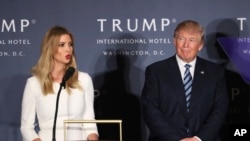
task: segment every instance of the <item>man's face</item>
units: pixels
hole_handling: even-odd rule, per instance
[[[178,32],[174,38],[174,43],[176,50],[177,55],[184,61],[188,63],[189,62],[190,62],[197,56],[198,52],[202,49],[203,45],[203,41],[201,39],[201,35],[197,32],[192,32],[184,30],[182,30]]]

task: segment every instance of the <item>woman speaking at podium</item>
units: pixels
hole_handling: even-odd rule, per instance
[[[21,118],[21,132],[24,141],[51,141],[53,137],[52,136],[53,123],[57,117],[56,127],[55,125],[56,135],[54,135],[57,141],[64,141],[64,120],[94,120],[95,118],[93,105],[94,99],[94,94],[92,80],[88,73],[79,71],[77,69],[77,65],[74,50],[74,44],[73,35],[65,28],[61,26],[53,26],[45,35],[41,47],[41,55],[36,65],[32,69],[32,76],[27,79],[23,95]],[[98,133],[96,123],[89,123],[87,124],[70,124],[67,130],[67,140],[98,140]],[[65,83],[63,89],[61,89],[63,78],[67,75],[66,71],[69,67],[73,68],[77,71],[73,71],[70,77]],[[59,116],[55,116],[57,96],[60,94],[60,98],[58,104],[58,115]],[[36,116],[38,121],[39,131],[35,130]]]

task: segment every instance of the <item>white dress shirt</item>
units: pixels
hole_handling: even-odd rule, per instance
[[[185,62],[178,57],[178,55],[176,55],[177,62],[181,73],[182,79],[184,79],[184,73],[186,69],[185,66],[185,64],[189,64],[192,66],[189,68],[192,78],[194,78],[194,70],[196,62],[196,58],[192,61],[188,63],[186,62]]]

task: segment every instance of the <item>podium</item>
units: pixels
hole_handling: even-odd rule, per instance
[[[64,141],[67,141],[67,125],[73,123],[77,123],[81,124],[88,123],[93,123],[100,124],[98,123],[107,124],[119,124],[119,141],[122,141],[122,120],[64,120]]]

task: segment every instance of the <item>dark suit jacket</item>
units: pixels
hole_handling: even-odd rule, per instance
[[[178,141],[183,138],[190,136],[197,136],[203,140],[201,141],[214,141],[218,140],[219,131],[223,125],[228,105],[228,101],[224,73],[224,69],[214,63],[210,62],[198,57],[197,58],[194,75],[191,96],[190,112],[187,114],[184,88],[179,68],[175,56],[172,56],[171,58],[157,62],[147,67],[145,75],[145,82],[142,94],[143,114],[146,123],[150,131],[149,141]],[[191,131],[187,135],[187,127]]]

